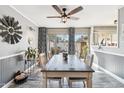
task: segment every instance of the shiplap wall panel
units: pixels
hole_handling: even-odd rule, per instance
[[[121,56],[110,54],[99,52],[95,52],[97,56],[98,60],[98,65],[111,72],[124,79],[124,57],[122,56]]]
[[[23,56],[25,55],[20,54],[22,55],[19,55],[11,57],[5,58],[0,60],[0,85],[1,85],[5,84],[13,78],[14,73],[18,71],[18,70],[23,71],[24,71],[24,61]]]

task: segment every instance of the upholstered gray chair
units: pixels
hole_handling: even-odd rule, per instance
[[[48,53],[48,60],[50,60],[51,59],[53,55],[52,54],[50,50]]]
[[[82,77],[69,77],[68,81],[69,85],[69,87],[72,87],[72,82],[81,81],[83,82],[85,88],[86,86],[87,88],[86,79],[88,78]],[[94,56],[93,54],[88,54],[85,60],[84,61],[85,63],[91,67],[92,67]]]
[[[41,53],[39,56],[39,60],[41,68],[41,69],[45,69],[44,68],[47,63],[47,61],[45,53]],[[48,81],[49,79],[49,84],[51,80],[54,81],[59,81],[59,87],[62,87],[61,81],[61,77],[47,77]]]

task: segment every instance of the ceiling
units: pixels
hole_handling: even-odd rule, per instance
[[[35,24],[38,26],[51,27],[87,27],[91,26],[108,25],[114,25],[114,20],[117,20],[118,13],[118,9],[124,6],[114,5],[85,5],[81,7],[85,8],[81,11],[73,15],[73,16],[78,17],[81,19],[74,21],[76,20],[68,20],[67,23],[62,23],[61,24],[60,19],[49,19],[45,17],[49,16],[60,15],[51,7],[53,6],[47,5],[13,5],[15,6],[10,6],[13,8],[24,16],[30,20]],[[58,7],[62,7],[66,7],[67,8],[67,12],[68,12],[77,7],[79,6],[71,5],[62,5]]]

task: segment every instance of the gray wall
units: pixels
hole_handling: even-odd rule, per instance
[[[19,70],[23,71],[24,69],[24,64],[23,55],[14,56],[12,57],[7,57],[18,53],[22,52],[20,51],[25,51],[29,45],[28,42],[28,38],[32,37],[33,40],[31,46],[35,48],[37,48],[38,44],[38,30],[37,26],[32,23],[24,17],[19,13],[9,6],[5,5],[1,5],[0,8],[0,18],[4,15],[15,17],[15,19],[19,21],[19,22],[22,27],[22,29],[21,29],[23,32],[22,38],[20,42],[16,44],[14,44],[12,45],[5,42],[2,42],[2,38],[0,35],[0,86],[2,86],[8,82],[8,81],[12,79],[14,73],[18,71]],[[32,28],[36,30],[35,31],[31,31],[29,28],[30,27],[34,27]]]
[[[1,19],[2,15],[7,15],[15,17],[15,19],[19,21],[19,22],[22,27],[23,35],[21,41],[19,43],[12,45],[5,42],[2,42],[2,38],[0,35],[0,50],[1,54],[0,52],[0,57],[7,56],[13,54],[14,54],[23,50],[27,49],[28,45],[28,41],[27,43],[28,37],[32,37],[33,39],[33,41],[32,46],[37,48],[37,43],[38,39],[37,41],[38,35],[38,28],[32,23],[17,12],[9,6],[1,5],[0,8],[0,17]],[[32,26],[35,30],[36,31],[31,31],[29,30],[29,26]]]

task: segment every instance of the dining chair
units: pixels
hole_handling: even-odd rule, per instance
[[[72,82],[81,81],[83,82],[85,89],[87,86],[86,82],[87,78],[83,77],[69,77],[68,81],[69,85],[69,87],[72,87]],[[84,60],[84,62],[88,65],[90,66],[88,67],[92,67],[94,56],[93,54],[88,54]]]
[[[50,60],[51,59],[53,55],[52,55],[51,51],[48,51],[48,60]]]
[[[94,58],[94,55],[92,54],[88,54],[84,60],[85,63],[91,67],[92,67],[93,62]]]
[[[39,58],[41,69],[45,69],[43,68],[45,67],[47,63],[47,59],[45,53],[41,53],[39,56]],[[59,77],[47,77],[48,81],[49,79],[49,84],[51,80],[54,81],[58,81],[59,83],[59,87],[61,88],[62,87],[61,80],[63,78]],[[43,76],[44,78],[44,75]]]

